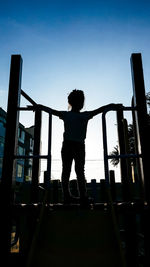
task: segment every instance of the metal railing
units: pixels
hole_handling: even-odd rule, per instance
[[[35,112],[35,116],[34,135],[34,144],[33,155],[14,155],[14,159],[33,159],[32,174],[32,184],[35,189],[34,191],[36,191],[38,184],[39,172],[38,174],[39,166],[39,160],[42,159],[47,159],[47,170],[45,171],[45,175],[44,177],[45,181],[45,185],[49,185],[50,184],[51,176],[51,148],[52,128],[52,114],[49,113],[48,130],[48,151],[47,155],[41,155],[40,152],[40,147],[41,131],[41,127],[42,123],[41,114],[42,110],[36,110],[35,107],[38,104],[22,90],[21,91],[22,96],[28,100],[32,105],[33,106],[22,107],[18,107],[18,110],[21,111],[21,110],[26,111],[33,111]]]
[[[110,108],[106,108],[102,114],[102,122],[103,140],[103,145],[104,163],[104,169],[106,185],[109,186],[110,183],[109,178],[109,165],[108,160],[111,159],[115,158],[119,159],[132,158],[138,158],[142,157],[142,154],[126,154],[112,155],[108,155],[107,135],[106,118],[106,114],[110,111],[116,111],[117,113],[117,109],[115,110],[114,108],[113,110]],[[124,107],[123,104],[121,110],[126,111],[135,111],[136,109],[137,108],[129,107]]]

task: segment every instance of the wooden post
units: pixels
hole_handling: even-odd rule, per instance
[[[126,154],[130,154],[129,144],[128,131],[128,127],[127,120],[125,119],[123,119],[124,136],[125,148],[125,152]],[[131,165],[131,160],[130,158],[126,158],[127,171],[127,175],[129,184],[133,183],[132,182],[132,178]]]
[[[128,176],[127,172],[127,168],[126,159],[121,158],[120,160],[121,178],[123,190],[123,198],[126,202],[127,201],[130,199],[129,188]],[[123,111],[122,110],[118,110],[117,113],[117,122],[118,136],[119,146],[120,154],[126,154],[125,144],[124,135],[123,115]]]
[[[55,204],[59,202],[59,180],[53,180],[53,184],[52,182],[53,186],[52,189],[53,187],[53,203],[55,203]]]
[[[143,191],[143,187],[141,175],[141,168],[140,163],[141,159],[137,158],[135,160],[134,172],[134,176],[136,184],[138,181],[140,185],[140,192],[143,199],[144,199]],[[135,154],[138,154],[138,141],[137,132],[136,125],[135,112],[133,109],[132,113],[133,123],[133,132],[134,138],[135,150]],[[132,100],[131,104],[133,108],[134,107],[134,103],[133,98],[132,96]]]
[[[138,140],[138,153],[143,155],[141,161],[140,159],[141,167],[141,172],[143,184],[143,187],[145,191],[145,198],[147,202],[150,202],[150,181],[149,177],[150,155],[150,128],[148,124],[148,119],[146,103],[145,89],[142,62],[141,54],[140,53],[138,54],[132,54],[131,59],[132,80],[133,82],[133,98],[134,106],[138,109],[135,112],[136,128]]]
[[[1,218],[0,222],[1,236],[1,244],[2,246],[0,250],[1,255],[5,257],[5,261],[6,261],[8,255],[10,251],[11,235],[11,207],[13,199],[12,184],[15,184],[16,174],[16,169],[14,163],[14,154],[16,154],[17,148],[18,127],[19,123],[19,113],[17,109],[20,105],[21,86],[22,64],[22,59],[20,55],[12,55],[11,58],[10,76],[9,85],[8,103],[7,110],[7,115],[6,130],[5,141],[4,154],[3,163],[2,176],[1,187],[0,198]],[[5,262],[6,265],[8,264]]]
[[[132,54],[131,59],[132,80],[133,82],[133,104],[136,108],[135,115],[134,121],[135,120],[137,136],[138,146],[138,153],[143,155],[142,156],[140,160],[141,174],[143,187],[143,195],[144,195],[143,199],[147,201],[149,207],[150,204],[150,181],[149,177],[150,155],[150,127],[148,124],[148,119],[146,101],[145,90],[144,79],[141,54]],[[145,211],[145,215],[143,215],[144,219],[144,225],[145,257],[145,261],[146,265],[144,266],[149,266],[150,264],[150,242],[149,244],[150,231],[149,224],[147,228],[147,223],[149,223],[150,221],[150,212],[148,207],[148,209]]]
[[[91,179],[91,190],[92,198],[94,199],[94,203],[97,199],[97,186],[96,179]]]
[[[106,183],[105,179],[100,179],[100,200],[103,202],[107,202],[108,200],[107,192],[106,187]]]
[[[40,154],[41,135],[41,126],[42,114],[41,110],[36,110],[35,113],[35,120],[34,137],[34,143],[33,156],[39,156]],[[31,201],[33,202],[37,202],[38,200],[38,189],[39,179],[40,163],[40,159],[38,157],[34,157],[33,159],[32,176],[32,186]]]
[[[110,172],[110,184],[111,190],[112,200],[115,201],[116,201],[116,193],[115,178],[115,174],[114,170],[110,170],[109,174]]]

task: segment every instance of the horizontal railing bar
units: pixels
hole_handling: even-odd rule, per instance
[[[137,108],[135,107],[124,107],[123,105],[122,110],[127,111],[137,110]]]
[[[118,158],[137,158],[142,157],[142,154],[122,154],[118,155],[107,155],[108,160],[109,159]]]
[[[21,89],[21,93],[23,97],[24,96],[32,105],[36,105],[37,103],[30,97]]]
[[[36,111],[36,107],[34,106],[28,105],[30,106],[24,107],[20,107],[16,108],[19,110],[28,111]],[[44,110],[45,109],[41,109],[41,111],[44,111],[50,115],[52,115],[52,112]]]
[[[19,107],[16,109],[20,110],[24,111],[22,110],[27,111],[31,111],[35,110],[35,108],[31,106],[29,107]]]
[[[44,159],[48,159],[48,155],[14,155],[14,158],[17,159],[27,159],[38,158],[41,159],[39,158]]]

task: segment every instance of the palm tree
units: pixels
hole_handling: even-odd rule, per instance
[[[110,154],[112,156],[118,156],[119,154],[119,150],[118,145],[116,145],[113,150]],[[119,158],[112,158],[110,161],[110,162],[115,168],[119,163]]]

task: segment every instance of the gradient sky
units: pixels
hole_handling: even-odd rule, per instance
[[[142,53],[146,92],[150,91],[150,55],[149,51],[150,47],[150,2],[145,0],[141,1],[121,1],[74,0],[32,1],[11,1],[4,0],[0,4],[0,78],[0,106],[6,110],[8,89],[10,61],[11,54],[22,54],[23,61],[22,89],[33,98],[36,102],[50,106],[56,109],[67,110],[67,96],[70,91],[75,88],[84,90],[86,97],[85,107],[84,110],[91,110],[108,103],[122,103],[126,106],[130,106],[132,94],[132,87],[130,65],[130,59],[131,53]],[[101,130],[101,117],[99,115],[89,123],[86,145],[88,159],[103,159],[103,152]],[[63,125],[59,119],[53,118],[53,139],[52,154],[53,158],[60,158],[60,151],[62,139]],[[117,143],[115,129],[115,118],[110,116],[108,132],[110,152]],[[33,113],[23,114],[21,116],[21,122],[26,126],[32,125],[33,121]],[[46,117],[44,114],[43,123],[43,151],[46,152],[45,134],[46,130]]]

